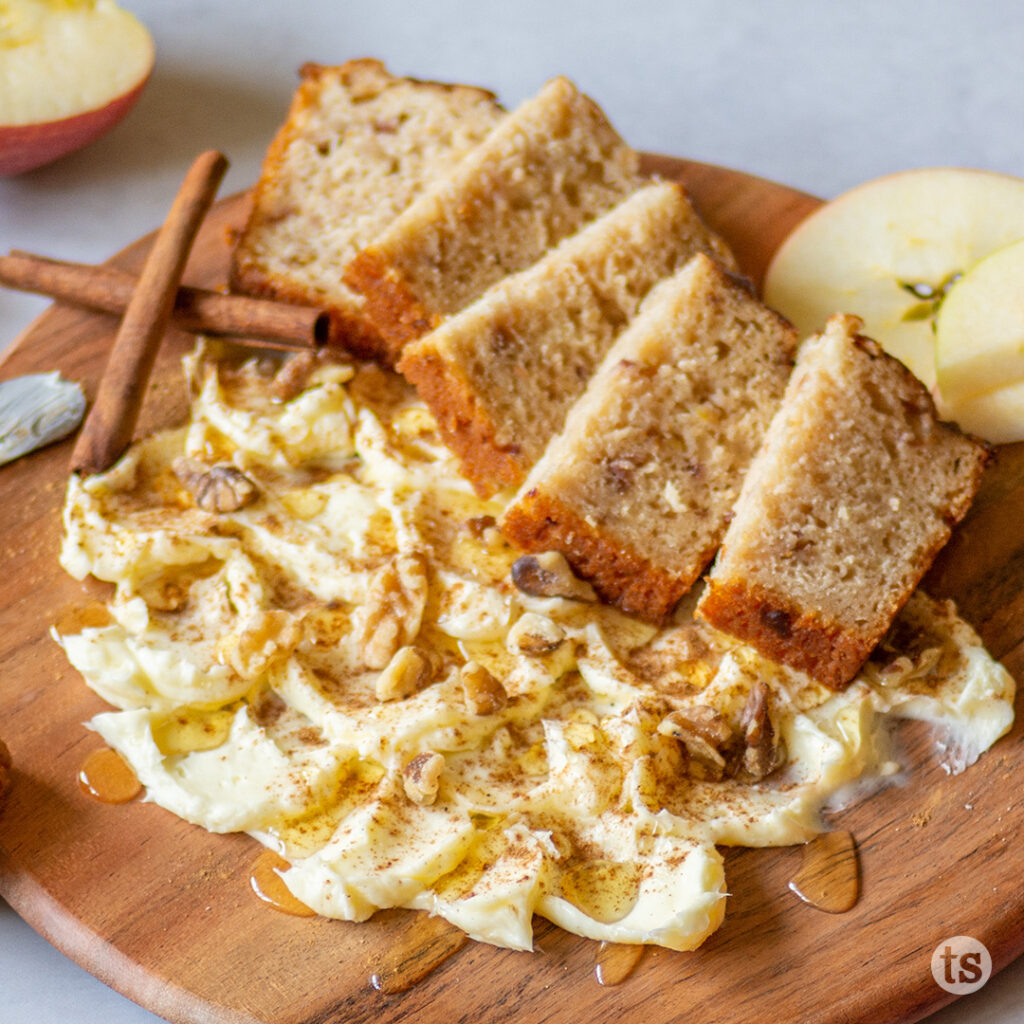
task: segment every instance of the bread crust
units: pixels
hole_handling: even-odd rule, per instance
[[[697,569],[688,576],[667,571],[626,546],[616,544],[596,526],[592,525],[563,502],[533,487],[519,498],[506,512],[500,523],[501,532],[513,543],[527,552],[558,550],[564,555],[578,575],[588,580],[602,599],[637,617],[659,625],[691,586],[714,553],[714,545],[706,552]]]
[[[516,445],[503,445],[497,441],[497,427],[480,405],[471,386],[457,366],[447,360],[431,346],[415,344],[406,349],[397,368],[415,387],[434,415],[444,442],[459,460],[462,473],[470,482],[479,496],[486,499],[499,490],[495,481],[515,487],[524,480],[528,471]]]
[[[829,688],[839,690],[847,684],[873,648],[876,641],[872,636],[847,630],[841,624],[827,621],[812,610],[802,609],[766,588],[740,580],[720,582],[711,577],[697,609],[697,614],[713,626],[749,644],[772,661],[802,671]]]
[[[372,325],[375,348],[373,356],[390,366],[396,366],[406,346],[428,333],[442,321],[441,316],[426,309],[415,295],[401,272],[372,247],[367,247],[358,253],[345,269],[342,278],[345,284],[364,297],[364,316]]]

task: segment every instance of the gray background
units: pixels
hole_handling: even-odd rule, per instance
[[[1024,16],[1017,2],[929,0],[846,3],[792,0],[656,2],[652,0],[498,0],[390,0],[287,0],[123,0],[152,29],[159,59],[148,88],[127,122],[85,151],[21,178],[0,181],[0,250],[17,247],[68,259],[99,261],[159,224],[190,160],[203,148],[219,148],[233,161],[223,194],[252,183],[269,138],[284,114],[302,61],[333,63],[361,55],[381,56],[398,73],[487,85],[511,107],[556,73],[567,74],[599,101],[626,137],[637,147],[737,167],[828,198],[866,179],[913,166],[960,165],[1024,174]],[[67,1020],[83,1024],[141,1024],[158,1020],[100,984],[50,947],[0,901],[0,1022],[22,1024]],[[1024,1021],[1024,962],[1020,960],[982,990],[938,1014],[936,1023]],[[10,342],[47,303],[40,299],[0,290],[0,347]]]

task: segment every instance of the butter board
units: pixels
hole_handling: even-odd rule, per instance
[[[623,984],[602,988],[593,977],[598,945],[538,920],[534,955],[468,943],[403,994],[381,994],[370,984],[389,951],[417,930],[413,914],[390,910],[363,924],[286,916],[261,903],[249,889],[249,870],[261,848],[245,835],[214,836],[146,803],[106,806],[81,794],[76,779],[85,756],[103,742],[81,724],[106,707],[83,683],[47,632],[64,611],[106,594],[103,584],[76,582],[58,567],[60,513],[71,443],[65,442],[0,469],[0,556],[0,732],[14,756],[13,787],[0,820],[0,892],[39,933],[103,981],[175,1024],[301,1024],[541,1020],[755,1022],[774,1020],[912,1022],[952,999],[931,979],[930,962],[934,946],[951,935],[969,934],[987,944],[997,970],[1024,951],[1024,857],[1013,838],[1024,830],[1024,807],[1014,797],[1024,784],[1022,700],[1013,732],[963,775],[948,777],[934,755],[932,734],[919,724],[900,729],[901,759],[912,769],[907,784],[885,790],[833,818],[834,826],[852,831],[860,848],[861,900],[846,914],[829,915],[804,904],[786,888],[802,862],[800,849],[726,851],[729,898],[725,923],[698,952],[684,954],[650,948]],[[928,578],[929,591],[951,597],[1020,682],[1024,676],[1024,444],[1000,448],[973,509]],[[668,157],[650,156],[648,168],[685,182],[706,220],[731,243],[744,270],[757,282],[781,239],[820,202],[802,193],[743,173]],[[116,324],[111,317],[54,306],[28,328],[5,355],[2,377],[57,368],[94,395]],[[193,339],[173,331],[165,340],[144,404],[138,434],[180,421],[187,408],[179,361]],[[215,289],[226,282],[229,230],[244,221],[248,198],[240,195],[219,202],[204,225],[184,280]],[[150,235],[111,259],[119,267],[137,271],[152,239]]]

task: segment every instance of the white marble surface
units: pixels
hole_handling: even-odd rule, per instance
[[[1024,111],[1024,18],[1014,0],[863,0],[855,5],[806,0],[628,0],[473,0],[359,0],[123,0],[148,24],[156,39],[159,62],[146,92],[128,120],[88,150],[21,178],[0,181],[0,249],[17,247],[70,259],[97,261],[159,224],[190,159],[203,148],[221,148],[233,162],[223,190],[237,190],[253,180],[266,144],[286,108],[298,65],[307,59],[330,63],[361,55],[378,55],[403,74],[487,84],[511,107],[555,73],[567,73],[599,100],[630,141],[639,147],[737,167],[828,197],[885,172],[944,163],[1024,173],[1021,140]],[[82,1024],[141,1024],[158,1021],[63,958],[0,902],[0,1022],[22,1024],[67,1020]],[[983,988],[932,1018],[938,1024],[1010,1024],[1024,1019],[1024,966],[1021,960]],[[5,345],[46,305],[41,299],[0,291],[0,346]]]

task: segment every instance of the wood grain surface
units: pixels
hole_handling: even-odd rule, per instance
[[[725,925],[695,954],[650,949],[625,984],[599,987],[593,971],[597,945],[537,920],[537,952],[530,955],[470,943],[405,994],[381,995],[369,983],[383,956],[412,927],[413,915],[393,910],[362,925],[287,917],[261,904],[248,889],[248,872],[259,846],[245,836],[212,836],[147,803],[107,806],[81,795],[75,778],[85,756],[102,742],[82,725],[105,706],[71,669],[47,631],[63,610],[104,592],[102,585],[76,583],[58,568],[59,516],[71,444],[63,443],[0,469],[0,731],[13,753],[15,769],[9,802],[0,819],[0,892],[35,929],[105,982],[171,1021],[216,1024],[436,1021],[642,1021],[646,1024],[779,1021],[914,1022],[950,999],[931,979],[930,957],[939,940],[963,932],[986,942],[998,970],[1024,949],[1024,855],[1015,843],[1024,821],[1021,725],[962,776],[948,777],[937,762],[928,729],[910,725],[898,735],[910,779],[835,817],[834,824],[854,833],[860,849],[863,895],[850,913],[830,916],[801,903],[786,887],[800,863],[800,849],[727,851],[729,902]],[[1024,445],[1001,449],[974,509],[930,577],[932,591],[952,596],[1019,680],[1024,675]],[[729,239],[747,273],[758,280],[775,246],[818,200],[742,173],[654,156],[649,165],[686,183],[709,222]],[[116,324],[114,319],[54,306],[24,333],[2,363],[2,377],[57,368],[94,394]],[[179,421],[186,409],[178,362],[192,339],[172,332],[162,347],[137,432]],[[227,230],[244,218],[246,199],[235,196],[218,204],[202,230],[184,281],[215,288],[226,280]],[[136,272],[149,242],[145,238],[111,261]]]

